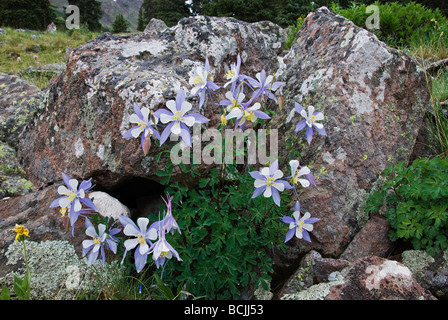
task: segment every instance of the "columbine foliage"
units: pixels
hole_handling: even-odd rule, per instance
[[[384,185],[379,191],[372,193],[368,200],[366,208],[368,212],[374,212],[378,210],[386,203],[388,210],[386,216],[391,225],[392,229],[389,234],[392,241],[399,239],[411,242],[415,249],[424,249],[432,255],[439,251],[448,249],[448,163],[446,159],[437,157],[430,160],[424,158],[415,160],[408,168],[403,161],[387,168],[383,172],[385,179]]]

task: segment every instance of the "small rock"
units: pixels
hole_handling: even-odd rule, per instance
[[[116,220],[121,215],[129,217],[131,211],[117,199],[104,192],[99,191],[89,192],[89,198],[93,198],[93,202],[97,209],[98,213],[104,217],[111,217]]]
[[[164,21],[160,20],[161,19],[152,18],[147,25],[144,31],[144,33],[153,35],[166,29],[167,28],[168,28]]]

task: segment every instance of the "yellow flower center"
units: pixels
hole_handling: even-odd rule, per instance
[[[62,208],[60,209],[61,217],[65,217],[68,211],[68,209],[66,208]]]
[[[97,237],[96,237],[92,240],[94,241],[94,245],[99,245],[101,242],[99,238]]]
[[[71,190],[69,190],[68,195],[70,202],[72,202],[76,197],[76,193]]]
[[[256,117],[253,111],[249,110],[251,111],[245,110],[244,113],[244,117],[248,120],[253,122],[254,121]]]
[[[231,79],[235,76],[235,71],[232,69],[230,70],[226,73],[226,79],[230,80]]]
[[[196,85],[203,85],[205,83],[202,79],[202,77],[198,76],[197,76],[193,79],[193,83]]]
[[[173,117],[174,120],[176,121],[180,121],[182,120],[181,111],[176,111]]]
[[[240,104],[239,103],[236,99],[232,99],[230,107],[231,107],[231,110],[236,107],[239,108],[240,108]]]
[[[303,231],[304,223],[304,221],[299,221],[297,224],[298,227],[301,232]]]
[[[160,257],[166,257],[167,256],[169,252],[167,251],[162,251]]]
[[[275,180],[273,179],[275,178],[269,177],[266,182],[267,187],[268,186],[272,186],[273,185]]]
[[[138,123],[138,125],[142,131],[143,130],[146,128],[146,123],[142,120],[141,119]]]
[[[296,170],[296,171],[292,179],[293,179],[293,183],[296,184],[298,183],[298,174],[299,170]]]
[[[227,120],[225,116],[225,115],[224,113],[221,117],[221,124],[225,126],[227,125]]]
[[[145,237],[143,235],[139,234],[137,237],[137,239],[139,243],[140,244],[142,245],[146,243]]]
[[[315,115],[312,115],[309,121],[311,126],[312,124],[313,126],[313,124],[316,120],[315,119]]]

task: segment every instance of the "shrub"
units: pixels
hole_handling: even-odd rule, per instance
[[[424,249],[433,256],[437,251],[448,249],[448,163],[446,159],[436,157],[430,160],[423,158],[415,160],[409,167],[405,167],[404,161],[387,168],[383,172],[386,181],[383,187],[369,197],[366,208],[368,212],[377,211],[385,202],[389,208],[386,214],[386,218],[390,222],[392,229],[389,234],[391,241],[401,239],[411,242],[416,250]]]
[[[380,29],[374,31],[378,38],[392,46],[397,47],[405,47],[414,42],[418,42],[423,39],[430,41],[441,38],[441,34],[447,34],[448,30],[448,20],[438,9],[434,10],[426,8],[420,4],[413,2],[403,5],[397,2],[381,4],[381,2],[377,1],[372,4],[378,6],[380,17]],[[341,15],[350,20],[358,26],[364,28],[366,27],[366,20],[371,14],[371,12],[366,12],[367,4],[359,4],[354,2],[351,7],[344,9],[337,4],[332,2],[331,10],[337,14]],[[444,38],[445,45],[448,45],[448,41]]]

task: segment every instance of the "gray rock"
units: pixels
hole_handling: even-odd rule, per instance
[[[156,34],[159,32],[161,32],[167,28],[168,28],[164,21],[160,20],[161,19],[152,18],[147,25],[143,33],[155,35]]]
[[[23,79],[16,75],[11,75],[3,73],[0,73],[0,141],[4,141],[12,144],[16,146],[19,138],[21,137],[23,131],[33,117],[38,107],[44,100],[44,93],[37,87],[33,84]]]

